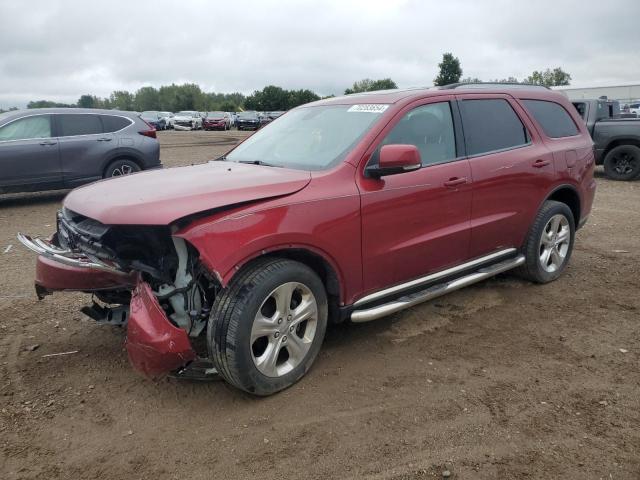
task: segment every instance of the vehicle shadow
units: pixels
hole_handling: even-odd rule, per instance
[[[4,194],[0,195],[0,208],[6,208],[20,206],[37,205],[51,203],[57,203],[61,202],[70,190],[55,190],[57,191],[34,192],[10,194]]]

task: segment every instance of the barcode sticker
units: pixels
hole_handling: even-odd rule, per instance
[[[346,111],[351,112],[355,112],[376,113],[383,113],[387,109],[389,105],[385,104],[356,104],[358,105],[353,105]]]

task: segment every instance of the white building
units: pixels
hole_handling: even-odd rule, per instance
[[[640,84],[634,84],[632,85],[624,85],[600,87],[577,88],[571,86],[553,87],[553,89],[563,92],[570,100],[589,99],[593,99],[605,96],[611,100],[618,100],[622,106],[627,103],[637,103],[640,98]]]

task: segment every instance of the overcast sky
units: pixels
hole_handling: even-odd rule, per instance
[[[390,77],[401,87],[432,85],[442,53],[450,51],[461,60],[464,75],[485,80],[513,76],[521,79],[536,69],[559,66],[572,75],[574,86],[589,86],[640,83],[640,0],[577,1],[451,0],[334,0],[213,1],[199,0],[148,1],[2,0],[0,4],[0,107],[23,106],[30,100],[47,99],[74,103],[81,94],[91,93],[102,97],[119,88],[134,91],[142,86],[187,82],[197,82],[205,91],[249,93],[271,83],[289,89],[308,88],[322,95],[341,93],[357,79]]]

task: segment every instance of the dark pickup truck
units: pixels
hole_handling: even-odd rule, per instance
[[[621,118],[618,102],[614,102],[603,99],[594,100],[577,100],[572,102],[579,114],[585,122],[588,130],[595,144],[596,154],[596,164],[604,166],[605,174],[610,178],[616,180],[633,180],[640,177],[640,118]]]

